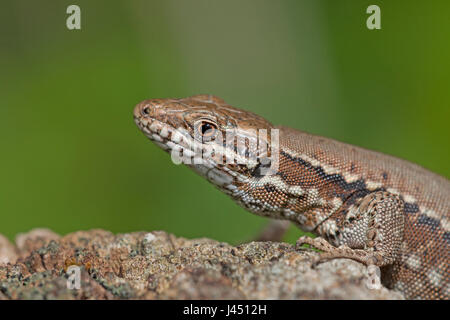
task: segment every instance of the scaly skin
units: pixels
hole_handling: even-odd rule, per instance
[[[249,112],[232,107],[219,98],[207,94],[183,99],[160,99],[146,100],[137,105],[134,111],[135,122],[143,133],[165,150],[172,153],[175,160],[182,158],[190,160],[187,165],[202,175],[246,209],[254,213],[271,218],[289,220],[305,231],[310,231],[320,237],[314,239],[303,237],[299,239],[298,245],[309,244],[323,251],[321,259],[346,258],[381,267],[383,284],[403,292],[407,299],[449,299],[450,293],[449,275],[450,207],[450,185],[449,180],[412,163],[390,156],[285,127],[276,127],[261,117]],[[224,143],[226,135],[231,133],[236,137],[246,138],[246,143],[240,145],[234,140],[230,143]],[[250,142],[257,141],[267,149],[255,150]],[[275,146],[276,136],[269,135],[272,129],[278,129],[279,145]],[[202,160],[192,163],[195,149],[202,156]],[[266,137],[256,135],[257,129],[266,129],[269,133]],[[207,152],[209,147],[214,147],[215,152]],[[225,156],[236,159],[230,163]],[[272,171],[263,171],[271,166]]]

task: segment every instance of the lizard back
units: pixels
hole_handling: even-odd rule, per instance
[[[384,190],[400,195],[404,202],[404,211],[406,216],[403,240],[401,247],[401,257],[392,265],[382,268],[384,285],[404,292],[407,297],[414,298],[421,297],[439,299],[448,299],[450,295],[449,273],[450,231],[450,184],[449,180],[413,163],[392,156],[288,128],[280,127],[281,151],[280,172],[294,171],[293,166],[303,167],[297,172],[303,172],[297,177],[291,174],[287,180],[289,184],[307,187],[305,181],[318,189],[322,198],[329,200],[338,197],[344,201],[353,196],[353,202],[376,190]]]

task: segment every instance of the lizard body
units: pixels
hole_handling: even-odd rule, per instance
[[[165,150],[179,156],[172,158],[188,160],[183,162],[202,175],[246,209],[254,213],[271,218],[289,220],[302,229],[317,234],[318,238],[301,237],[297,245],[309,244],[323,251],[322,258],[348,258],[381,268],[383,284],[403,292],[407,299],[450,299],[449,254],[450,230],[450,181],[413,163],[387,155],[285,127],[276,127],[258,115],[230,106],[221,99],[210,95],[201,95],[183,99],[160,99],[146,100],[137,105],[134,111],[135,122],[143,133]],[[278,132],[274,135],[257,134],[260,129]],[[196,162],[193,158],[199,154],[202,158]],[[232,134],[233,139],[226,140],[225,136]],[[239,144],[239,137],[244,143]]]

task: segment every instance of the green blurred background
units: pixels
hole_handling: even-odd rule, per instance
[[[161,97],[181,97],[203,93],[218,95],[231,104],[259,113],[277,124],[282,124],[409,159],[449,178],[450,60],[450,1],[241,1],[192,0],[188,1],[2,1],[0,13],[0,232],[9,237],[36,227],[46,227],[62,234],[81,229],[102,228],[116,232],[163,230],[185,237],[209,237],[234,243],[247,240],[259,231],[267,221],[246,212],[201,178],[186,168],[172,164],[170,157],[147,140],[136,128],[132,118],[133,107],[143,99]],[[81,7],[82,31],[69,31],[66,27],[66,7],[74,3]],[[366,29],[366,8],[371,4],[380,5],[382,30]],[[293,242],[301,232],[292,227],[286,239]]]

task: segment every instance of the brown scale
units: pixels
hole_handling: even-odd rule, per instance
[[[448,299],[449,292],[448,292],[450,280],[449,275],[449,261],[448,240],[445,240],[444,230],[430,227],[418,222],[418,215],[406,220],[405,226],[404,245],[407,249],[403,251],[401,258],[390,267],[384,269],[386,285],[396,288],[400,282],[404,285],[405,295],[415,298],[426,296],[432,299]],[[436,286],[429,281],[417,282],[417,279],[429,279],[431,270],[436,270],[442,280],[440,285]],[[422,262],[412,269],[407,262],[412,254],[416,255]],[[429,236],[431,234],[437,234],[431,240]],[[424,242],[425,238],[430,240]]]

